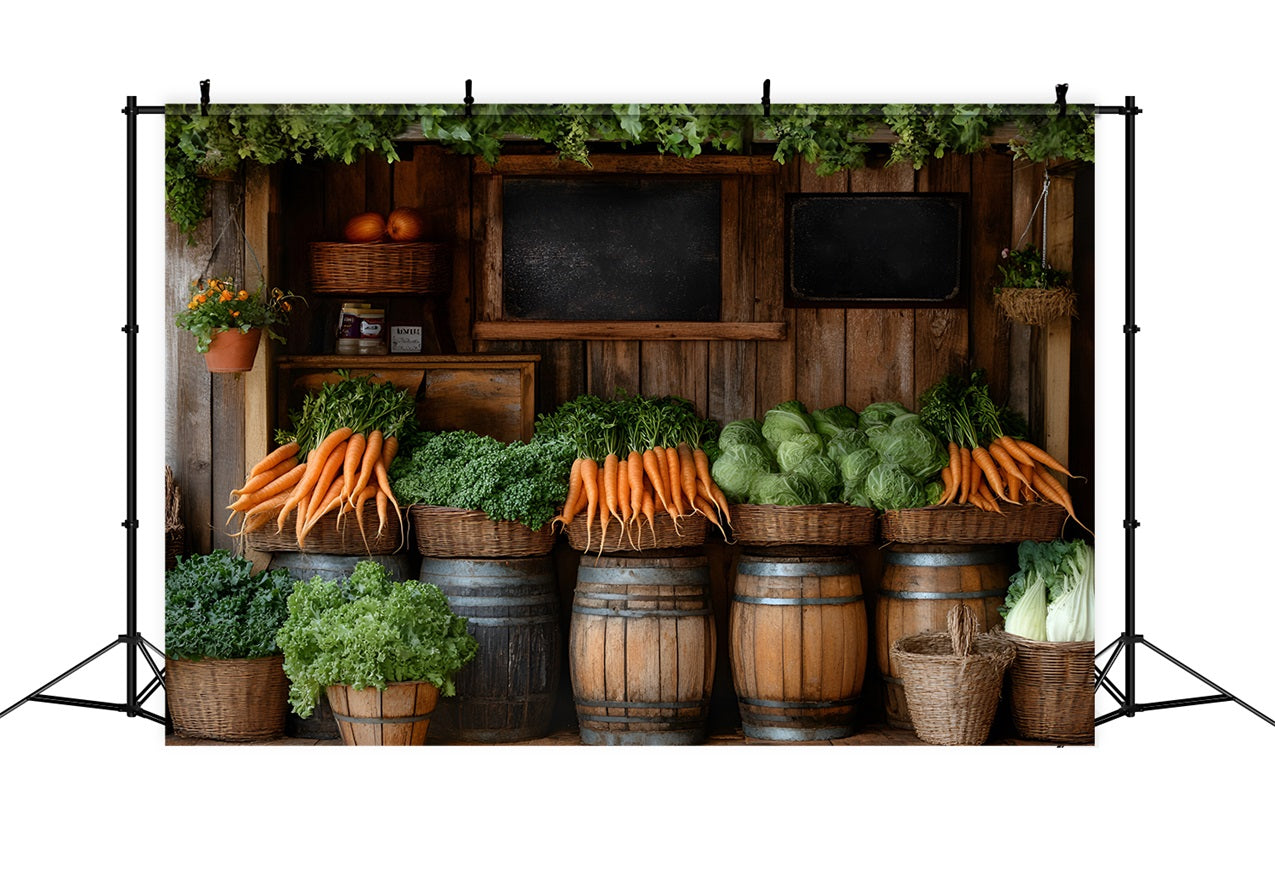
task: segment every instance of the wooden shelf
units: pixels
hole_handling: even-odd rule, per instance
[[[475,322],[472,331],[473,339],[490,341],[509,340],[754,340],[784,341],[787,336],[787,325],[785,321],[765,322],[623,321],[578,321],[502,320]]]

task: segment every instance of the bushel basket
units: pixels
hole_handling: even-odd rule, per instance
[[[1032,503],[1023,505],[1001,504],[1002,513],[984,510],[972,505],[941,506],[885,511],[880,518],[880,537],[883,542],[912,543],[978,544],[1015,543],[1027,540],[1054,540],[1060,537],[1067,518],[1066,510],[1057,504]]]
[[[872,543],[876,537],[876,512],[870,508],[841,504],[790,506],[759,504],[731,504],[730,509],[732,518],[731,529],[735,542],[749,546],[813,546],[846,547]]]
[[[556,540],[551,523],[536,531],[516,521],[493,521],[484,511],[422,505],[413,505],[408,509],[417,550],[424,556],[439,558],[469,558],[496,559],[541,556],[550,553]]]
[[[603,553],[639,553],[643,551],[676,548],[700,547],[704,544],[708,522],[701,513],[682,517],[678,528],[667,511],[655,514],[654,531],[643,516],[622,532],[620,522],[612,518],[606,528],[603,541],[600,520],[595,516],[591,528],[586,526],[586,516],[582,513],[576,515],[566,527],[567,540],[570,547],[580,552]]]
[[[311,285],[315,293],[450,293],[451,258],[449,245],[440,243],[367,243],[317,242],[310,245]]]
[[[268,552],[301,552],[340,555],[384,555],[398,552],[403,546],[405,516],[389,505],[385,527],[378,535],[379,521],[374,503],[369,501],[364,507],[362,532],[355,514],[352,510],[339,517],[335,509],[319,519],[306,536],[302,547],[298,547],[295,528],[296,512],[290,513],[282,531],[277,531],[276,520],[271,519],[262,528],[246,533],[247,549]]]
[[[179,736],[226,741],[254,741],[282,736],[287,719],[289,683],[283,668],[283,655],[252,659],[212,659],[190,660],[166,658],[165,687],[167,702],[175,733]]]
[[[1004,673],[1016,656],[1014,645],[1002,637],[975,633],[976,625],[972,610],[959,603],[949,610],[947,620],[948,630],[926,632],[897,640],[890,651],[902,676],[910,718],[918,736],[927,743],[943,745],[979,745],[986,742],[1001,694]]]
[[[1055,642],[1035,641],[1002,631],[1001,635],[1015,645],[1016,655],[1009,674],[1011,715],[1015,728],[1023,738],[1058,743],[1089,744],[1093,742],[1095,726],[1094,711],[1094,642]]]

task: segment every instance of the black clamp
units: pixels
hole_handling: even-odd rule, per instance
[[[1067,108],[1066,99],[1066,95],[1068,88],[1068,83],[1056,84],[1056,103],[1058,110],[1058,118],[1065,117]]]
[[[126,326],[121,327],[121,331],[127,333],[136,335],[139,331],[137,324],[124,325]]]
[[[1141,526],[1139,521],[1135,520],[1125,519],[1123,525],[1126,530],[1139,528],[1137,527]]]
[[[1141,331],[1139,326],[1135,325],[1129,325],[1127,324],[1123,326],[1123,332],[1126,334],[1133,334]]]
[[[472,80],[468,79],[465,82],[465,96],[464,100],[465,110],[465,116],[469,118],[472,114],[472,108],[474,101],[472,94]]]
[[[134,519],[130,519],[122,522],[121,525],[127,529],[133,530],[137,529],[139,525],[138,520]]]
[[[770,117],[770,108],[771,104],[770,97],[770,79],[765,79],[763,83],[763,92],[761,102],[763,109],[763,117]]]
[[[200,91],[201,95],[200,99],[201,115],[205,116],[208,114],[208,110],[210,103],[210,79],[205,79],[200,81]]]

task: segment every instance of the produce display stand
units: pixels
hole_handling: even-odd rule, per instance
[[[126,631],[63,673],[0,712],[1,718],[29,701],[109,710],[163,724],[168,720],[142,706],[165,686],[165,673],[156,660],[164,653],[140,634],[137,624],[137,404],[138,398],[137,375],[137,116],[165,114],[164,106],[139,106],[135,96],[128,96],[125,108],[127,160],[126,323],[122,330],[126,335],[127,366],[126,395],[127,477],[125,530],[127,546],[125,570]],[[1095,718],[1097,724],[1151,710],[1233,701],[1274,726],[1274,720],[1147,641],[1135,628],[1135,564],[1134,473],[1134,338],[1139,329],[1134,322],[1134,120],[1141,111],[1131,95],[1122,106],[1087,106],[1095,115],[1116,114],[1125,117],[1126,291],[1126,321],[1124,325],[1126,356],[1126,410],[1125,627],[1120,636],[1097,653],[1094,664],[1094,693],[1101,687],[1118,703],[1118,710]],[[1216,694],[1152,702],[1138,702],[1135,692],[1136,665],[1134,652],[1142,645],[1215,690]],[[48,694],[47,690],[120,645],[126,647],[125,701],[111,702]],[[1124,654],[1124,689],[1117,687],[1112,672],[1119,655]],[[139,689],[139,658],[149,667],[153,677]],[[1066,112],[1065,85],[1058,85],[1058,112]],[[201,81],[201,106],[207,111],[209,81]],[[498,340],[506,336],[494,332],[480,337]],[[755,335],[731,333],[728,337],[749,338]],[[472,103],[467,84],[466,106]],[[1097,662],[1110,653],[1104,665]]]

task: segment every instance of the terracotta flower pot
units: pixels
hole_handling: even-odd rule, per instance
[[[327,686],[326,693],[344,745],[385,745],[404,746],[424,744],[431,714],[436,706],[439,694],[437,687],[427,682],[400,682],[388,684],[384,691],[373,688],[357,690],[345,685]]]
[[[261,329],[254,328],[245,333],[238,329],[220,330],[213,334],[210,346],[204,357],[208,371],[216,373],[227,372],[245,372],[252,369],[255,357],[261,338]]]

